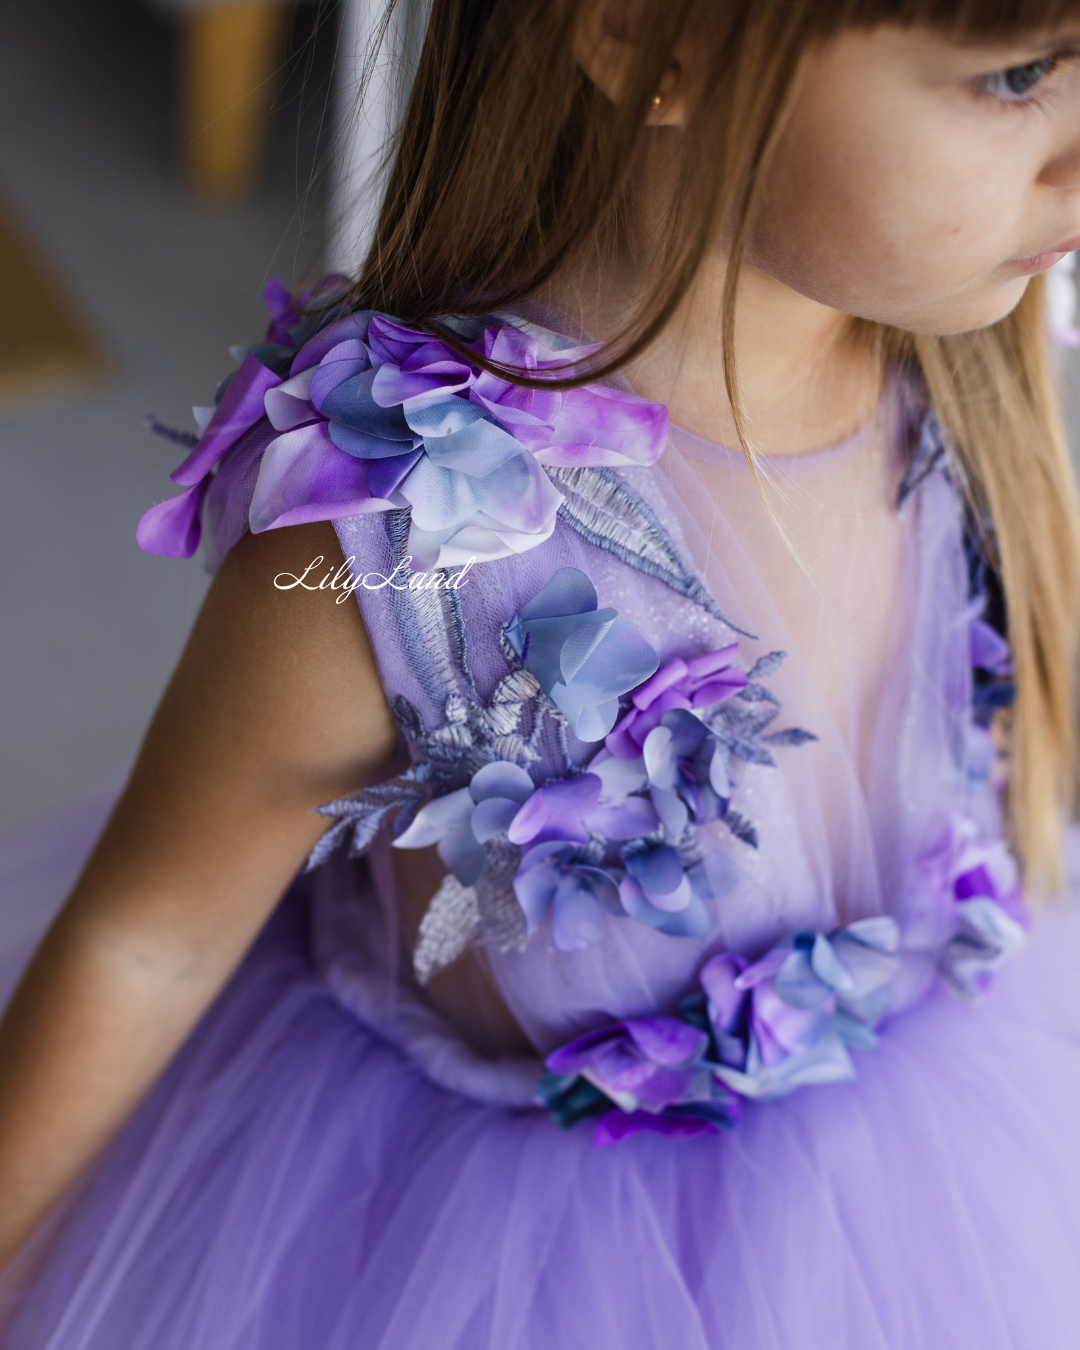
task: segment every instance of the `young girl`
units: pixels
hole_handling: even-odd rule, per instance
[[[1041,274],[1080,240],[1080,5],[1050,0],[436,0],[371,255],[356,283],[297,303],[271,286],[272,330],[242,361],[173,480],[183,488],[143,517],[143,547],[187,557],[205,540],[216,580],[124,794],[9,1008],[0,1050],[0,1253],[9,1264],[11,1350],[570,1350],[996,1350],[1074,1346],[1080,1310],[1080,928],[1058,896],[1074,762],[1072,661],[1078,597],[1078,514],[1045,351]]]

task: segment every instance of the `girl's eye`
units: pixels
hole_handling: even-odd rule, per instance
[[[1004,102],[1019,103],[1030,101],[1028,96],[1057,66],[1059,58],[1055,56],[1047,56],[1027,63],[984,75],[978,80],[982,91]]]

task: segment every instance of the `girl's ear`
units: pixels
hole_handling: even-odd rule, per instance
[[[572,47],[574,57],[583,72],[612,102],[618,104],[622,99],[639,50],[627,23],[619,23],[606,0],[593,0],[582,7],[574,33]],[[678,61],[672,60],[662,76],[646,120],[650,126],[680,126],[685,124],[685,103],[682,68]]]

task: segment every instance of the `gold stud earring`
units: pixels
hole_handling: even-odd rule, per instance
[[[659,93],[654,95],[651,101],[652,110],[656,111],[659,110],[663,102],[663,96]]]

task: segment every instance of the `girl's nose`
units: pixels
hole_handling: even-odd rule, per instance
[[[1068,148],[1047,161],[1039,176],[1039,185],[1066,190],[1080,190],[1080,135],[1076,135]]]

